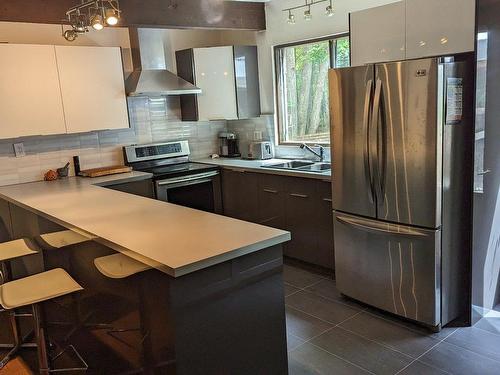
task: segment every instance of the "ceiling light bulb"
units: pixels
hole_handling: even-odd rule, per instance
[[[114,9],[107,9],[105,13],[106,15],[106,23],[111,26],[117,25],[118,23],[118,17]]]
[[[88,30],[87,29],[83,21],[84,20],[78,20],[73,27],[76,32],[80,33],[84,33]]]
[[[289,11],[288,21],[287,19],[288,24],[295,24],[295,16],[290,12]]]
[[[66,30],[65,32],[64,30],[63,36],[67,41],[71,42],[75,41],[78,36],[78,33],[74,30]]]
[[[104,28],[102,16],[100,15],[94,15],[92,18],[91,23],[92,27],[96,30],[101,30]]]
[[[304,18],[307,22],[308,21],[312,19],[311,11],[310,10],[310,6],[308,9],[304,11]]]
[[[326,13],[325,11],[326,16],[331,17],[334,15],[334,10],[332,5],[328,5],[326,8]]]

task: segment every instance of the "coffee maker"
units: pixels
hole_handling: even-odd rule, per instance
[[[238,141],[235,133],[224,132],[219,134],[219,156],[233,158],[241,156],[238,146]]]

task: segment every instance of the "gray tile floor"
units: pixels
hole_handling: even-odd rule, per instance
[[[454,374],[475,375],[500,374],[500,313],[490,318],[484,318],[472,328],[446,328],[438,333],[432,333],[418,326],[400,320],[342,297],[336,288],[334,280],[285,264],[284,271],[290,375],[307,374],[416,374],[420,375],[435,374]]]

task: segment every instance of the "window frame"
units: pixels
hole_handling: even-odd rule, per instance
[[[350,38],[350,32],[342,32],[344,33],[335,34],[323,37],[303,40],[281,44],[273,47],[274,65],[275,91],[276,119],[277,126],[275,127],[276,135],[277,145],[282,146],[298,146],[303,142],[285,141],[284,136],[284,131],[282,121],[282,101],[283,95],[282,91],[283,87],[282,83],[283,79],[282,65],[282,56],[281,52],[284,48],[319,42],[328,41],[329,43],[330,61],[330,70],[335,66],[335,50],[336,46],[335,39]],[[319,145],[329,147],[331,143],[315,143]],[[351,58],[351,50],[349,44],[349,61]]]

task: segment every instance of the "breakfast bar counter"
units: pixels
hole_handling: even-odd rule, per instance
[[[11,230],[14,238],[27,238],[36,242],[51,235],[70,231],[84,237],[83,243],[63,247],[56,251],[42,249],[44,269],[65,268],[84,289],[78,305],[88,306],[87,316],[99,316],[103,320],[112,320],[112,325],[122,325],[124,318],[131,330],[140,332],[137,349],[140,360],[131,368],[116,367],[114,361],[94,362],[94,346],[104,344],[114,353],[118,353],[119,340],[105,339],[86,347],[95,338],[76,341],[94,374],[115,373],[174,374],[287,374],[287,357],[284,296],[282,273],[282,243],[290,239],[289,232],[188,208],[116,190],[117,184],[144,182],[147,187],[152,177],[146,173],[133,172],[127,174],[91,179],[74,177],[52,182],[38,182],[0,187],[0,216]],[[116,265],[123,270],[129,258],[142,263],[138,272],[119,278],[99,271],[103,260],[120,254],[125,255],[123,263]],[[82,321],[77,326],[93,338],[96,334]],[[130,354],[122,357],[129,362]],[[66,266],[63,257],[70,258]],[[74,335],[74,341],[82,335]],[[55,304],[45,308],[54,309]]]
[[[0,198],[36,214],[136,259],[170,275],[176,277],[287,241],[291,238],[288,232],[197,210],[104,188],[104,186],[150,178],[150,174],[139,172],[90,179],[75,177],[49,182],[37,182],[0,187]]]

